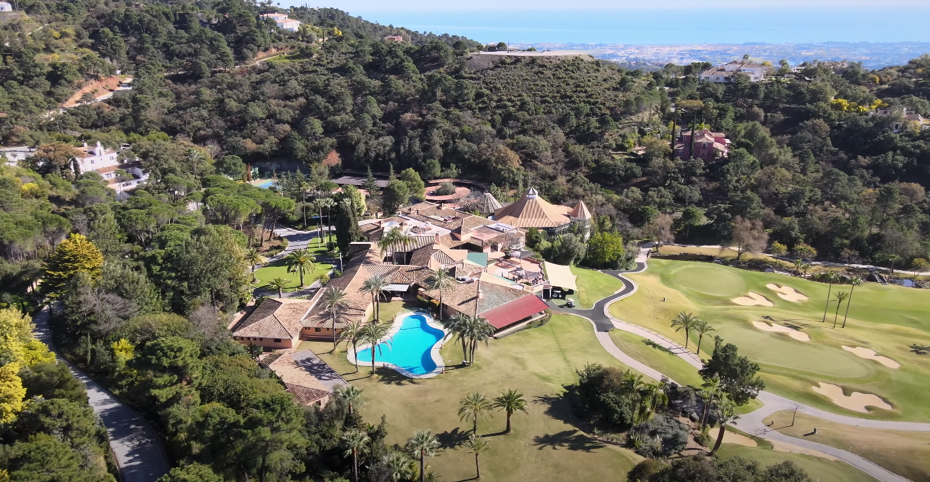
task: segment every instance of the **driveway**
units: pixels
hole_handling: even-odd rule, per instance
[[[154,431],[141,416],[132,409],[118,401],[113,395],[62,358],[56,352],[57,362],[66,364],[74,375],[85,384],[90,405],[96,414],[100,416],[107,430],[111,447],[119,464],[123,482],[154,482],[169,471],[169,466],[162,448]],[[55,352],[55,348],[48,323],[49,313],[47,306],[33,320],[37,338]]]

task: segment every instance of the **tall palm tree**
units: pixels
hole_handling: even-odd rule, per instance
[[[668,397],[662,388],[661,383],[650,383],[644,385],[639,391],[639,405],[635,414],[635,419],[636,425],[644,424],[652,419],[658,410],[668,404]]]
[[[355,361],[356,372],[359,372],[358,359],[357,343],[362,340],[364,333],[364,323],[360,320],[355,320],[347,323],[347,325],[340,331],[339,335],[340,339],[345,340],[347,344],[347,349],[349,344],[351,344]]]
[[[324,291],[321,301],[323,309],[330,315],[333,341],[333,351],[335,351],[337,343],[336,326],[336,321],[338,316],[344,313],[348,306],[347,294],[343,289],[336,287],[330,287]]]
[[[448,331],[456,336],[456,340],[462,344],[463,354],[463,365],[468,365],[468,343],[467,330],[469,319],[471,317],[459,312],[454,315],[444,323],[444,325]]]
[[[708,379],[703,383],[701,392],[704,400],[701,421],[701,430],[703,431],[706,424],[706,416],[710,405],[714,403],[714,401],[720,397],[722,393],[721,382],[719,377],[715,376],[712,378]]]
[[[794,263],[796,272],[796,276],[800,276],[801,272],[802,269],[805,264],[804,260],[800,258],[797,258]]]
[[[380,275],[375,275],[365,281],[359,289],[359,292],[366,292],[370,294],[374,310],[374,320],[379,321],[380,319],[380,298],[388,284],[385,278]]]
[[[337,396],[346,403],[348,407],[348,412],[350,416],[353,415],[355,404],[361,403],[361,396],[363,391],[354,385],[348,385],[343,388],[337,390]]]
[[[305,287],[304,280],[305,272],[311,272],[314,270],[316,258],[306,249],[298,249],[293,251],[285,257],[285,264],[286,262],[288,272],[298,272],[300,280],[300,287]]]
[[[286,279],[278,277],[280,278],[275,278],[269,282],[268,286],[278,291],[278,297],[283,299],[283,291],[288,285],[290,281]]]
[[[362,340],[370,344],[371,346],[371,350],[372,376],[375,372],[376,353],[382,353],[381,343],[384,342],[391,325],[379,323],[377,321],[373,321],[364,326]]]
[[[682,311],[672,320],[671,325],[675,330],[677,332],[683,329],[685,333],[685,340],[686,338],[685,348],[687,351],[690,330],[701,320],[691,313],[686,313]]]
[[[369,441],[369,436],[364,431],[357,429],[351,429],[343,432],[343,441],[347,447],[345,454],[347,456],[352,456],[353,460],[353,482],[359,482],[358,467],[358,456],[360,452],[364,451]]]
[[[826,313],[830,303],[830,299],[832,288],[832,284],[838,281],[838,277],[834,272],[830,272],[826,274],[826,279],[829,284],[828,290],[827,301],[826,301],[822,323],[825,322]]]
[[[855,287],[860,286],[863,282],[862,278],[856,277],[852,277],[850,280],[851,285],[852,285],[847,303],[847,308],[844,316],[844,320],[843,324],[840,328],[845,328],[846,323],[853,294]]]
[[[456,283],[452,276],[448,275],[446,271],[441,268],[436,271],[436,274],[429,277],[425,280],[426,288],[430,290],[439,291],[439,321],[442,322],[443,304],[443,291]]]
[[[408,456],[402,452],[392,452],[382,457],[382,462],[388,470],[391,480],[397,482],[404,480],[408,480],[413,477],[415,469],[412,465],[413,461]]]
[[[476,434],[477,428],[477,423],[479,418],[490,417],[493,406],[492,402],[484,395],[478,392],[474,392],[467,395],[460,400],[460,407],[458,411],[459,416],[462,421],[472,420],[473,424],[473,428],[472,432]]]
[[[331,212],[331,208],[336,205],[335,204],[334,200],[330,198],[319,198],[316,202],[317,207],[319,211],[320,219],[321,230],[319,236],[321,240],[321,244],[323,244],[324,232],[322,226],[322,210],[326,209]],[[331,220],[328,215],[327,222],[327,232],[326,230],[327,237],[326,241],[330,241],[329,237],[331,233],[328,228],[331,224],[332,226]]]
[[[403,248],[405,248],[411,244],[413,240],[411,237],[403,233],[399,228],[394,227],[384,233],[378,244],[383,256],[386,252],[391,254],[393,263],[396,263],[394,248],[395,246],[399,245]]]
[[[434,435],[428,430],[417,430],[412,438],[408,439],[407,446],[419,459],[419,474],[420,482],[425,482],[425,457],[435,455],[435,451],[439,448],[440,444]]]
[[[480,342],[485,342],[486,346],[490,338],[494,333],[495,329],[486,319],[478,316],[470,317],[467,325],[466,332],[469,339],[469,358],[472,364],[475,360],[475,353]]]
[[[253,284],[256,281],[255,274],[256,265],[264,263],[266,260],[254,247],[250,247],[245,253],[244,258],[251,267],[252,279]]]
[[[835,329],[837,323],[838,315],[838,311],[845,300],[850,296],[849,292],[841,291],[833,295],[837,304],[835,312],[834,323],[833,328]]]
[[[528,413],[526,409],[527,401],[523,395],[512,389],[509,389],[494,399],[493,406],[506,412],[506,424],[505,433],[511,433],[511,418],[514,412],[519,411],[524,413]]]
[[[476,473],[476,479],[480,479],[480,474],[479,455],[487,451],[490,445],[487,440],[473,433],[469,437],[469,438],[463,445],[467,450],[475,455]]]
[[[700,356],[700,349],[703,337],[707,333],[713,332],[716,330],[705,320],[699,320],[694,326],[695,331],[699,334],[699,341],[696,353]]]
[[[721,399],[720,403],[718,407],[719,411],[719,433],[714,447],[710,454],[714,454],[719,448],[723,440],[726,425],[740,418],[735,413],[736,406],[725,394]]]

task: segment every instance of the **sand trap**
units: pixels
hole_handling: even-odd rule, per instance
[[[760,306],[771,307],[775,305],[763,296],[757,293],[753,292],[749,292],[747,296],[738,297],[731,300],[735,304],[743,306]]]
[[[723,443],[735,444],[750,447],[757,447],[756,441],[744,435],[732,432],[728,430],[724,432]]]
[[[798,303],[802,301],[807,301],[808,297],[802,294],[793,288],[785,285],[767,284],[766,287],[776,292],[780,298],[792,302]]]
[[[894,369],[898,369],[901,365],[892,359],[884,356],[877,355],[874,350],[862,347],[849,347],[844,345],[842,348],[847,351],[851,352],[862,358],[874,360],[882,364],[887,367]]]
[[[865,406],[871,406],[882,409],[891,410],[894,408],[876,395],[859,392],[854,392],[848,396],[844,395],[842,388],[836,385],[819,382],[819,387],[811,387],[814,391],[829,398],[837,405],[856,412],[869,413]]]
[[[805,333],[780,325],[775,325],[764,322],[752,321],[753,325],[757,328],[764,331],[770,332],[783,333],[788,335],[792,338],[799,341],[810,341],[810,337]]]

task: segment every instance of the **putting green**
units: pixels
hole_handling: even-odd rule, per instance
[[[745,295],[747,292],[746,283],[740,276],[725,268],[714,264],[706,263],[698,264],[690,263],[677,269],[670,270],[663,278],[669,286],[714,297],[724,297],[728,298]]]

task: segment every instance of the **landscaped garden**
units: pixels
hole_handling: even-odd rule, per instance
[[[288,272],[287,261],[283,258],[272,262],[261,268],[256,269],[255,274],[256,281],[254,285],[261,288],[271,290],[277,290],[268,283],[277,278],[282,278],[288,281],[284,291],[293,291],[300,287],[300,277],[298,272]],[[332,270],[333,265],[324,263],[314,263],[314,267],[312,271],[305,272],[304,277],[305,286],[308,286],[325,274]]]
[[[613,276],[596,271],[575,266],[571,266],[571,272],[577,276],[576,283],[578,290],[574,295],[568,297],[575,299],[581,309],[591,309],[596,302],[613,294],[617,291],[623,288],[623,284],[620,280]]]
[[[715,331],[705,336],[702,356],[706,358],[713,347],[713,336],[717,335],[740,347],[740,351],[761,365],[761,373],[768,390],[823,409],[848,415],[882,419],[925,420],[930,416],[930,407],[925,402],[925,388],[930,382],[930,370],[923,357],[913,352],[910,345],[930,340],[930,296],[922,290],[869,283],[856,287],[853,293],[846,328],[842,328],[846,307],[845,302],[837,311],[836,293],[850,291],[851,285],[821,283],[777,274],[754,272],[706,263],[652,259],[646,272],[629,276],[640,286],[637,295],[613,304],[609,310],[614,317],[639,324],[683,343],[684,333],[671,327],[671,320],[681,312],[692,313],[712,325]],[[873,405],[856,407],[848,401],[870,395]],[[689,343],[693,351],[698,335],[692,330]],[[645,363],[656,361],[639,352]],[[871,359],[870,349],[883,358]],[[886,402],[892,409],[880,409]],[[816,393],[813,386],[825,394]]]

